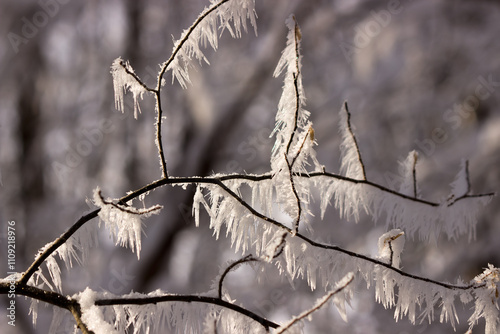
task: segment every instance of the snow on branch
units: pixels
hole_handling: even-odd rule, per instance
[[[404,245],[405,241],[404,232],[398,229],[394,229],[380,236],[378,243],[379,259],[387,263],[395,268],[400,268],[400,256],[402,252]]]

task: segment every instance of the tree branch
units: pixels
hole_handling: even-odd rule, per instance
[[[45,290],[35,287],[26,285],[19,280],[15,285],[15,295],[21,295],[47,303],[70,311],[83,334],[93,334],[93,332],[88,330],[87,326],[81,321],[81,310],[78,301],[56,292]],[[10,283],[0,283],[0,294],[7,294],[10,290]]]
[[[173,51],[170,57],[163,65],[160,71],[158,78],[156,91],[159,93],[161,89],[161,84],[165,73],[170,65],[184,45],[198,25],[209,15],[216,10],[225,3],[230,0],[222,0],[216,4],[211,7],[196,19],[196,21],[189,27],[187,32],[181,41],[180,40],[176,47]]]
[[[244,315],[254,320],[262,325],[267,331],[270,328],[278,328],[279,325],[260,316],[240,306],[230,303],[219,298],[195,295],[162,295],[164,296],[159,296],[139,298],[123,298],[99,299],[95,301],[95,305],[100,306],[125,305],[136,305],[155,304],[161,302],[172,302],[203,303],[217,305],[226,308]]]
[[[147,86],[138,76],[138,75],[128,69],[127,64],[124,60],[121,60],[119,63],[125,71],[128,74],[134,78],[138,84],[139,84],[147,91],[154,93],[156,92],[156,90]]]
[[[257,175],[237,174],[215,177],[176,177],[164,178],[154,181],[147,185],[121,198],[117,203],[124,204],[128,201],[137,197],[147,192],[166,185],[171,185],[189,183],[193,184],[198,183],[205,183],[214,184],[219,186],[257,217],[265,221],[267,221],[290,233],[293,231],[279,222],[258,212],[224,184],[223,181],[239,179],[254,181],[260,181],[272,179],[271,173]],[[89,220],[96,218],[100,209],[97,209],[79,218],[77,222],[58,238],[54,240],[48,248],[38,256],[21,278],[20,283],[26,284],[30,277],[35,273],[46,258],[47,258],[69,239],[69,237],[73,234]],[[370,181],[353,179],[337,174],[326,172],[312,172],[310,173],[297,173],[296,176],[308,178],[319,177],[328,177],[337,179],[356,184],[365,184],[379,189],[383,191],[408,200],[435,207],[441,204],[409,196],[390,189],[376,183]],[[469,198],[488,197],[495,196],[495,193],[486,193],[482,194],[466,194],[456,199],[447,206],[451,206],[462,200]]]
[[[351,272],[349,279],[339,287],[335,290],[331,291],[321,299],[318,304],[314,305],[313,307],[306,311],[302,313],[298,316],[293,318],[290,322],[283,327],[280,327],[278,331],[274,334],[281,334],[289,329],[296,323],[307,317],[314,312],[318,310],[332,298],[335,295],[342,291],[353,281],[354,277]]]
[[[164,154],[162,140],[161,128],[163,116],[163,112],[161,104],[160,87],[161,87],[159,84],[158,89],[155,93],[157,114],[157,117],[155,125],[156,133],[156,139],[155,139],[158,150],[158,152],[160,159],[162,175],[162,178],[168,178],[168,174],[165,156]],[[159,77],[159,83],[161,80],[159,75]]]
[[[365,168],[362,158],[358,143],[351,126],[351,122],[350,121],[351,115],[349,111],[347,101],[345,101],[344,104],[344,108],[346,112],[347,118],[346,116],[347,124],[347,128],[352,138],[354,144],[356,148],[358,159],[361,166],[363,175],[363,179],[366,181],[367,180]]]
[[[253,257],[254,256],[250,254],[234,262],[227,267],[224,271],[219,280],[218,287],[218,298],[222,300],[222,290],[223,282],[228,273],[236,267],[240,265],[241,264],[248,262],[258,261],[258,259]]]
[[[298,81],[300,77],[300,55],[299,42],[301,38],[300,29],[297,22],[293,16],[295,24],[294,34],[295,50],[295,61],[296,59],[295,67],[296,73],[293,73],[293,79],[295,95],[295,104],[294,123],[294,127],[289,140],[287,144],[286,152],[286,156],[288,156],[289,152],[293,139],[298,127],[298,120],[300,108],[300,99],[301,101],[300,93],[298,85],[299,83]]]
[[[285,153],[284,158],[286,162],[288,169],[291,188],[297,203],[297,215],[296,220],[294,223],[293,234],[295,234],[298,232],[301,215],[302,211],[301,202],[295,187],[295,185],[293,180],[293,176],[292,167],[289,162],[287,157]]]

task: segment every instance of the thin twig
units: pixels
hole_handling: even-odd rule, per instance
[[[286,152],[286,156],[288,156],[290,148],[294,138],[294,136],[298,128],[298,120],[300,109],[300,102],[301,98],[299,88],[298,86],[300,78],[300,53],[299,42],[301,38],[300,29],[297,22],[294,17],[295,26],[294,33],[295,52],[295,56],[296,61],[295,68],[296,72],[291,75],[293,75],[293,79],[295,95],[295,101],[294,126],[293,130],[291,133],[289,140],[287,144]]]
[[[465,169],[467,185],[467,190],[465,194],[469,194],[471,190],[471,185],[469,173],[469,162],[467,159],[465,162]]]
[[[152,92],[156,92],[156,90],[147,86],[136,74],[128,69],[127,62],[126,62],[123,60],[122,59],[119,63],[125,71],[128,74],[134,78],[138,84],[142,86],[146,91]]]
[[[218,287],[218,295],[219,299],[222,299],[222,290],[223,282],[228,273],[236,267],[243,263],[257,261],[259,260],[250,254],[234,262],[227,267],[224,271],[219,280]]]
[[[414,196],[416,199],[418,194],[417,183],[416,167],[418,156],[414,150],[414,159],[412,169],[413,187]]]
[[[184,45],[189,38],[192,33],[196,28],[206,17],[225,3],[230,0],[223,0],[216,4],[211,7],[196,19],[196,20],[188,29],[182,40],[179,41],[176,48],[173,51],[170,57],[163,65],[160,71],[158,78],[156,91],[159,92],[161,89],[161,84],[165,73],[170,65]]]
[[[284,249],[284,247],[286,243],[286,238],[288,235],[287,231],[286,233],[282,234],[280,242],[276,247],[274,251],[273,259],[274,259],[281,255]]]
[[[100,199],[104,204],[113,206],[115,208],[123,212],[135,215],[142,215],[152,213],[155,211],[162,209],[162,205],[155,205],[149,208],[143,209],[136,209],[136,211],[128,209],[128,206],[125,205],[120,203],[116,204],[111,201],[106,201],[102,195],[101,190],[98,190],[98,195]]]
[[[161,104],[161,99],[160,92],[158,89],[155,93],[157,113],[157,117],[155,125],[156,131],[156,143],[158,150],[158,152],[160,159],[162,175],[162,178],[168,178],[168,174],[165,156],[164,154],[162,141],[161,128],[163,116],[163,112]]]
[[[441,282],[433,280],[428,278],[422,277],[405,272],[400,269],[394,267],[389,264],[365,255],[353,252],[334,245],[323,244],[316,242],[301,234],[298,232],[296,236],[310,244],[312,246],[319,248],[332,250],[340,252],[352,257],[353,257],[372,263],[372,264],[382,266],[395,272],[402,276],[410,278],[416,280],[437,285],[443,287],[447,289],[456,290],[456,289],[461,290],[475,289],[485,286],[483,285],[470,284],[466,285],[455,285]]]
[[[302,313],[298,316],[293,318],[289,323],[284,326],[286,327],[280,327],[279,330],[274,334],[281,334],[290,328],[296,323],[307,317],[314,312],[318,310],[332,298],[335,295],[339,293],[345,289],[354,279],[354,275],[351,274],[350,279],[346,283],[334,290],[325,295],[321,301],[310,309]]]
[[[300,199],[296,190],[295,185],[293,179],[292,167],[291,166],[286,155],[286,153],[284,157],[284,158],[287,164],[289,175],[290,182],[293,194],[294,194],[297,204],[297,215],[296,220],[294,224],[294,232],[292,233],[296,234],[298,232],[300,220],[302,212],[302,209]]]
[[[52,242],[50,246],[45,249],[45,251],[40,254],[30,266],[23,274],[19,282],[20,285],[26,285],[28,281],[31,277],[38,269],[43,262],[62,245],[81,227],[87,222],[96,217],[101,209],[97,209],[83,216],[64,233],[58,238]]]
[[[344,108],[346,112],[347,128],[350,134],[354,144],[355,145],[358,158],[360,164],[362,169],[363,176],[363,180],[367,180],[365,168],[364,164],[362,160],[361,153],[358,145],[357,140],[352,129],[350,119],[351,115],[349,111],[347,101],[345,101],[344,104]]]
[[[389,264],[392,268],[393,264],[393,259],[394,251],[392,245],[392,240],[389,240],[388,242],[390,253],[390,259]]]
[[[290,164],[290,165],[293,170],[293,167],[303,148],[307,140],[310,139],[313,141],[315,140],[310,138],[312,138],[314,137],[313,133],[314,133],[312,126],[311,126],[306,133],[302,141],[301,145],[297,151],[297,152],[292,161]]]
[[[170,58],[163,64],[157,79],[157,85],[154,91],[156,100],[157,116],[155,127],[156,127],[156,143],[161,164],[162,178],[168,178],[168,174],[166,161],[163,148],[161,131],[161,127],[163,116],[163,111],[161,101],[161,93],[160,95],[164,75],[170,65],[198,25],[211,13],[219,8],[223,4],[230,0],[223,0],[211,7],[201,15],[198,18],[190,27],[185,35],[178,43],[176,47],[171,54]]]

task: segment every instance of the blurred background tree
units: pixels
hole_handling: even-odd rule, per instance
[[[271,78],[287,36],[284,19],[294,12],[303,32],[303,79],[317,139],[319,160],[330,170],[339,171],[338,109],[347,98],[369,178],[391,188],[398,184],[398,164],[412,148],[420,152],[417,177],[424,196],[439,201],[447,194],[462,158],[469,159],[473,191],[497,191],[500,184],[500,65],[498,36],[500,32],[500,5],[493,1],[411,1],[290,0],[257,1],[258,37],[250,32],[237,41],[223,35],[216,56],[208,50],[210,65],[196,66],[191,71],[193,84],[185,91],[176,84],[165,89],[164,142],[171,175],[208,175],[214,172],[259,172],[268,171],[272,132],[282,81]],[[172,35],[177,39],[208,2],[199,0],[106,0],[79,1],[57,0],[24,1],[3,0],[0,4],[0,202],[1,225],[12,219],[17,222],[17,267],[21,270],[31,262],[38,249],[68,228],[89,207],[84,200],[98,184],[107,196],[119,196],[161,176],[154,146],[154,102],[146,97],[141,103],[142,114],[134,121],[131,108],[123,115],[115,110],[109,65],[119,56],[130,61],[137,74],[151,85],[173,46]],[[150,201],[164,205],[164,214],[148,219],[141,263],[129,251],[115,248],[104,233],[86,268],[76,267],[63,274],[67,291],[71,294],[88,286],[117,293],[133,291],[147,292],[159,288],[172,292],[206,292],[223,262],[236,257],[225,242],[215,242],[207,226],[195,229],[191,216],[192,193],[168,188],[152,194]],[[439,240],[431,244],[408,240],[403,257],[404,270],[438,280],[471,279],[488,263],[499,265],[500,232],[498,199],[494,199],[481,217],[475,242]],[[257,285],[252,269],[242,266],[227,283],[237,299],[251,309],[277,321],[310,306],[300,296],[312,294],[304,283],[291,295],[289,286],[271,277],[265,286]],[[311,332],[345,333],[394,333],[415,332],[406,319],[394,324],[392,312],[376,305],[370,292],[359,291],[348,323],[328,315],[332,310],[321,311],[307,327]],[[375,254],[377,239],[384,231],[384,221],[375,225],[368,218],[355,225],[340,220],[331,207],[330,216],[314,226],[326,240],[362,253]],[[14,333],[47,333],[52,309],[41,309],[37,329],[33,329],[26,312],[18,311],[18,327],[7,326],[3,306],[0,310],[0,327]],[[419,325],[416,332],[437,333],[450,330],[449,325]],[[2,229],[0,243],[5,244],[6,230]],[[463,322],[457,331],[464,333],[468,325]]]

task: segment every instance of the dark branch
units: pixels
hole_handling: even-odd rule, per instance
[[[301,145],[297,151],[297,152],[292,161],[290,164],[291,168],[292,169],[304,146],[306,142],[306,140],[311,139],[309,140],[314,141],[314,131],[312,127],[313,126],[311,126],[306,133],[302,141]]]
[[[158,149],[158,153],[160,157],[161,168],[162,174],[162,178],[168,178],[168,174],[165,156],[164,153],[162,141],[161,128],[163,116],[163,112],[161,104],[160,87],[161,87],[159,84],[158,89],[155,93],[157,113],[157,117],[155,125],[156,131],[156,144]],[[158,80],[161,81],[161,79]]]
[[[222,290],[223,282],[228,273],[236,267],[240,265],[241,264],[248,262],[258,261],[258,259],[253,257],[254,256],[250,254],[234,262],[227,267],[224,271],[219,280],[218,287],[218,298],[222,300]]]
[[[211,7],[204,13],[200,16],[197,19],[190,27],[185,35],[182,40],[180,40],[176,47],[173,51],[170,57],[163,65],[159,74],[157,84],[156,90],[158,94],[161,89],[161,84],[165,73],[170,65],[184,45],[198,25],[209,15],[216,10],[225,3],[230,0],[223,0]]]
[[[351,115],[349,111],[347,101],[345,101],[344,104],[344,108],[346,112],[347,118],[346,116],[347,122],[347,128],[351,136],[357,151],[358,159],[361,166],[363,175],[363,179],[366,181],[367,180],[365,168],[364,164],[362,160],[361,153],[358,145],[357,140],[352,129],[350,119]]]
[[[348,281],[341,286],[334,290],[329,292],[320,303],[314,306],[310,309],[296,317],[292,318],[294,319],[284,327],[280,327],[280,330],[275,334],[281,334],[283,333],[290,328],[296,323],[312,314],[314,312],[318,310],[325,304],[334,296],[342,291],[353,281],[354,277],[353,274]]]
[[[270,328],[278,328],[279,325],[260,316],[240,306],[228,302],[218,298],[205,296],[193,295],[166,295],[162,296],[137,298],[126,298],[100,299],[95,301],[95,305],[100,306],[125,305],[138,305],[155,304],[161,302],[174,302],[201,303],[217,305],[234,311],[246,316],[258,322],[267,330]]]
[[[156,92],[156,90],[147,86],[135,73],[129,70],[127,64],[129,62],[126,62],[122,60],[119,64],[122,66],[126,73],[133,77],[136,81],[139,84],[146,90],[150,92]]]
[[[81,321],[81,311],[79,303],[73,299],[62,295],[56,292],[44,290],[42,289],[24,284],[19,281],[15,286],[15,295],[21,295],[47,303],[70,311],[83,334],[89,334],[94,332],[88,330],[87,326]],[[10,290],[10,283],[0,283],[0,294],[7,294]]]
[[[126,213],[137,215],[142,215],[150,213],[152,213],[155,211],[159,210],[163,207],[159,205],[156,205],[149,208],[140,210],[136,210],[136,211],[128,209],[129,206],[125,205],[124,204],[122,200],[121,199],[119,204],[114,203],[111,201],[105,200],[103,196],[102,195],[101,190],[98,190],[98,195],[100,199],[104,204],[113,206],[116,209]]]
[[[288,156],[291,145],[298,127],[298,120],[300,108],[300,92],[298,87],[300,75],[300,53],[299,42],[301,37],[300,30],[294,16],[295,27],[294,31],[295,53],[296,58],[295,71],[297,71],[293,73],[293,77],[295,96],[295,104],[294,123],[294,127],[287,144],[286,156]]]
[[[83,216],[72,226],[64,233],[60,237],[53,241],[51,245],[43,252],[39,255],[31,265],[24,273],[21,278],[19,282],[20,285],[26,285],[28,281],[31,277],[38,269],[43,262],[62,245],[81,227],[87,222],[97,216],[100,209],[97,209]]]
[[[292,167],[289,162],[287,157],[285,153],[284,158],[287,164],[289,175],[290,182],[292,190],[293,193],[297,203],[297,215],[296,220],[294,224],[294,235],[298,232],[301,215],[302,211],[301,202],[297,192],[295,186],[293,179]]]
[[[286,243],[286,238],[288,235],[288,233],[286,231],[281,237],[280,243],[276,246],[274,253],[273,258],[274,259],[281,255],[284,249],[284,247]]]
[[[205,183],[218,185],[249,210],[252,214],[261,219],[272,223],[290,233],[293,231],[284,225],[273,219],[261,214],[243,200],[236,194],[223,184],[223,181],[230,180],[241,179],[253,181],[260,181],[272,179],[272,174],[268,173],[266,174],[256,175],[236,174],[217,177],[181,177],[163,178],[155,181],[121,198],[117,203],[124,204],[128,201],[137,197],[145,193],[163,186],[184,183]],[[101,209],[97,209],[83,216],[63,234],[58,238],[42,253],[37,258],[23,275],[20,282],[26,284],[30,277],[35,273],[46,258],[47,258],[69,239],[69,237],[73,234],[88,221],[96,217]],[[309,178],[318,177],[329,177],[356,184],[363,183],[379,189],[383,191],[408,200],[435,207],[437,207],[441,204],[409,196],[390,189],[373,182],[365,180],[358,180],[350,178],[337,174],[326,172],[313,172],[309,173],[299,173],[294,175],[301,177]],[[495,193],[486,193],[482,194],[467,194],[455,199],[454,201],[447,205],[451,206],[462,200],[470,198],[487,197],[495,196]]]
[[[337,246],[318,243],[299,233],[296,236],[305,241],[311,245],[315,247],[337,251],[356,258],[364,260],[373,264],[385,267],[391,270],[396,272],[402,276],[407,277],[412,279],[429,283],[437,285],[443,287],[447,289],[456,290],[464,290],[480,288],[485,286],[485,284],[477,285],[478,284],[460,285],[455,285],[441,282],[437,281],[431,279],[410,274],[381,261],[362,254],[356,253],[342,248]]]
[[[415,151],[414,154],[415,154],[414,158],[414,162],[412,168],[413,186],[414,198],[417,198],[418,193],[417,184],[416,166],[418,157],[418,156]]]
[[[467,185],[467,189],[466,194],[469,194],[471,190],[471,186],[469,172],[469,162],[467,159],[465,162],[465,169]]]

